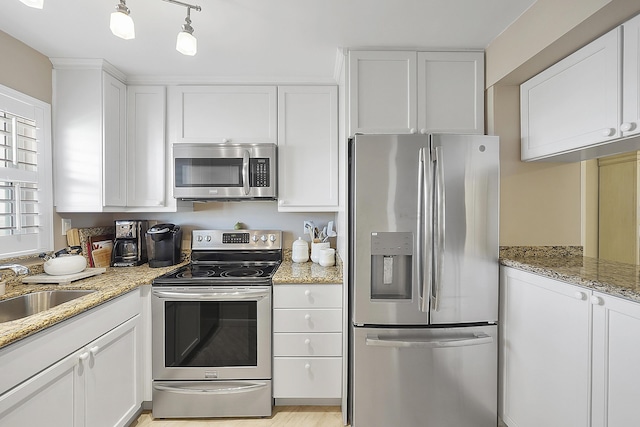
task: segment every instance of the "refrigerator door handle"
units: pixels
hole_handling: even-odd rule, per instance
[[[439,298],[444,261],[445,247],[445,194],[444,173],[443,148],[440,146],[434,149],[435,176],[434,191],[434,237],[433,235],[434,245],[433,276],[431,294],[431,306],[434,311],[439,311]]]
[[[418,266],[417,268],[419,299],[419,309],[423,312],[429,312],[430,291],[432,286],[432,257],[431,245],[426,243],[431,242],[432,237],[431,232],[432,215],[431,204],[432,195],[431,168],[431,162],[427,155],[425,147],[419,149],[418,182],[417,243],[416,254]]]
[[[488,344],[493,342],[493,337],[484,333],[478,333],[472,336],[449,338],[422,339],[405,339],[400,337],[388,338],[381,338],[376,335],[367,336],[365,342],[366,346],[405,348],[440,348],[463,347]]]

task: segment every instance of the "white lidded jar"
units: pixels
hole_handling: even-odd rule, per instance
[[[296,263],[300,263],[307,262],[309,258],[309,250],[307,242],[300,237],[292,243],[292,261]]]

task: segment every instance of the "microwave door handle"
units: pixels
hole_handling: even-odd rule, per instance
[[[248,196],[250,191],[249,172],[250,158],[250,154],[248,150],[244,150],[243,161],[243,165],[242,169],[243,183],[244,194]]]

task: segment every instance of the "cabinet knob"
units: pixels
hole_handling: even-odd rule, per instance
[[[409,132],[412,134],[416,134],[416,129],[414,128],[410,128]]]
[[[574,298],[578,300],[583,300],[585,295],[583,292],[580,292],[578,291],[574,293]]]
[[[311,292],[310,290],[305,290],[304,294],[306,295],[304,296],[308,296],[312,293]]]
[[[423,127],[420,131],[420,134],[424,134],[423,135],[427,134],[427,130],[424,128]]]
[[[593,305],[603,305],[603,301],[601,297],[596,296],[592,296],[590,300]]]
[[[278,203],[281,207],[282,206],[285,204],[285,201],[283,200],[279,200]]]
[[[222,143],[227,143],[231,141],[231,140],[227,138],[223,138],[222,141]]]
[[[88,359],[89,357],[89,352],[85,352],[79,355],[79,359],[80,361],[84,361]]]
[[[308,339],[305,339],[304,343],[307,345],[309,345],[311,341],[309,340],[311,339],[306,338]]]
[[[621,124],[620,129],[623,132],[628,132],[634,130],[636,127],[636,123],[632,122],[626,122]]]
[[[98,346],[93,346],[89,351],[89,353],[93,356],[95,356],[99,350],[101,348]]]
[[[307,314],[304,316],[305,320],[309,320],[311,319],[311,315],[309,314]]]
[[[611,128],[606,128],[601,131],[602,135],[602,136],[607,137],[613,136],[615,133],[615,129]]]

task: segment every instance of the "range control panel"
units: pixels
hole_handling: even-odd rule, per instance
[[[192,230],[191,250],[249,250],[272,249],[282,249],[282,232],[278,230]]]

